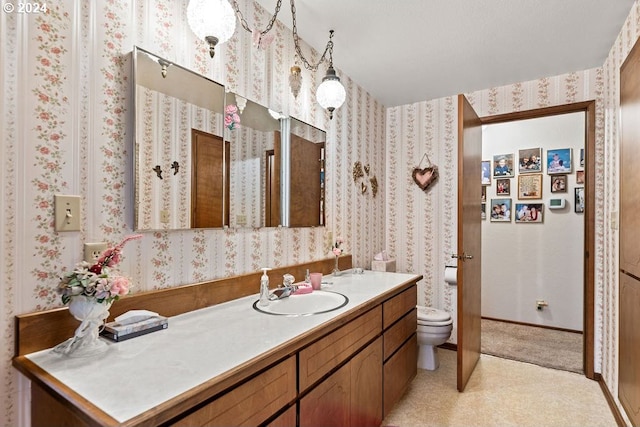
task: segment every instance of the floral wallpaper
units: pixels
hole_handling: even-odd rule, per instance
[[[384,228],[384,193],[361,195],[351,181],[348,164],[358,160],[370,165],[384,188],[384,107],[337,69],[348,91],[348,100],[331,121],[315,100],[315,88],[326,70],[321,67],[317,72],[303,71],[303,87],[297,99],[288,90],[288,72],[295,59],[292,33],[279,21],[273,28],[274,42],[266,49],[254,49],[250,34],[239,26],[231,40],[217,48],[215,59],[210,58],[204,42],[197,40],[187,25],[185,0],[140,0],[80,2],[65,0],[50,5],[47,14],[20,15],[4,13],[0,15],[0,61],[3,96],[0,104],[2,168],[0,183],[3,203],[0,224],[2,258],[0,268],[2,279],[0,313],[3,358],[0,364],[0,411],[4,425],[27,425],[29,384],[11,366],[14,315],[61,306],[60,300],[54,291],[60,276],[82,258],[84,242],[104,241],[114,243],[133,230],[133,94],[130,53],[135,45],[172,60],[225,85],[231,91],[327,131],[326,193],[327,227],[302,229],[260,228],[144,232],[144,238],[127,248],[121,271],[133,279],[135,292],[169,287],[255,271],[264,266],[277,267],[329,257],[331,236],[345,235],[346,248],[362,266],[383,246],[384,235],[376,231]],[[82,232],[55,233],[53,194],[74,194],[82,196]],[[249,0],[238,2],[250,25],[265,26],[270,14]],[[240,147],[237,156],[253,156],[257,146]],[[175,108],[176,117],[186,120],[191,113],[186,108]],[[318,53],[303,45],[311,60],[318,58]],[[186,203],[186,194],[178,192],[178,198]],[[345,211],[338,203],[350,206]]]
[[[216,49],[215,59],[209,57],[207,47],[187,28],[185,0],[98,0],[93,2],[61,1],[50,4],[48,14],[0,14],[0,90],[3,96],[0,102],[0,186],[2,205],[0,216],[0,328],[2,332],[0,370],[0,418],[6,426],[28,425],[29,383],[12,368],[14,315],[61,306],[54,290],[60,276],[82,258],[84,241],[116,242],[133,229],[132,149],[133,145],[132,96],[130,53],[136,44],[224,84],[231,91],[327,131],[326,194],[327,227],[304,229],[274,228],[144,232],[144,238],[128,246],[120,269],[134,281],[136,292],[170,287],[258,270],[263,265],[275,267],[328,257],[332,239],[341,236],[356,265],[367,267],[373,255],[384,248],[397,258],[399,270],[424,274],[418,301],[456,311],[456,289],[445,284],[441,274],[456,243],[456,222],[457,104],[455,96],[386,109],[338,69],[348,98],[331,120],[315,101],[315,88],[326,70],[303,71],[303,87],[297,99],[290,94],[287,79],[295,54],[290,30],[278,21],[273,29],[274,41],[268,49],[254,49],[250,35],[239,26],[231,40]],[[606,227],[617,208],[618,70],[639,34],[640,9],[637,2],[602,68],[582,71],[467,94],[480,117],[589,99],[597,100],[596,277],[596,371],[600,371],[613,397],[617,399],[617,231]],[[76,194],[82,197],[82,232],[56,233],[53,227],[53,194]],[[412,182],[410,173],[425,153],[441,169],[438,184],[425,193]],[[362,192],[350,174],[356,161],[367,164],[380,185],[376,196]],[[264,26],[270,14],[250,0],[238,1],[250,25]],[[312,61],[319,54],[304,46]]]

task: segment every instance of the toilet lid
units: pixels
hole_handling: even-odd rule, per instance
[[[419,321],[436,322],[445,322],[452,319],[448,312],[430,307],[417,306],[417,316]]]

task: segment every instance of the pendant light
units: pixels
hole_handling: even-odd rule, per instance
[[[187,9],[187,19],[190,27],[197,37],[206,42],[209,46],[210,57],[214,57],[216,45],[221,44],[229,40],[234,33],[236,24],[236,19],[234,11],[227,0],[190,0]]]
[[[330,30],[330,36],[329,59],[329,66],[326,74],[321,83],[318,87],[316,93],[316,97],[318,102],[321,106],[329,111],[330,115],[330,119],[332,119],[334,110],[342,106],[346,98],[346,92],[338,77],[334,68],[332,59],[333,43],[331,40],[333,36],[333,30]]]

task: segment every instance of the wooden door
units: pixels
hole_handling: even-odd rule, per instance
[[[192,176],[191,201],[191,228],[219,228],[228,223],[229,213],[228,203],[229,191],[228,175],[229,165],[228,156],[229,150],[226,150],[227,162],[224,161],[225,157],[224,143],[221,137],[198,130],[192,128],[192,165],[191,172]],[[225,177],[225,164],[228,171]],[[225,192],[227,202],[225,203]]]
[[[291,133],[291,153],[296,153],[291,155],[290,170],[290,227],[305,227],[322,225],[324,221],[320,219],[321,211],[320,203],[321,197],[321,170],[322,166],[321,159],[324,143],[315,143]]]
[[[281,142],[281,133],[278,131],[274,131],[274,149],[267,152],[267,157],[270,161],[267,163],[268,201],[266,199],[265,226],[270,227],[276,227],[282,224],[281,211],[281,162],[282,151]]]
[[[619,335],[619,348],[618,397],[632,424],[636,426],[640,425],[640,343],[638,328],[640,321],[640,246],[638,242],[640,238],[640,174],[637,166],[640,159],[640,42],[637,42],[621,68],[620,84],[621,102],[620,204],[620,225],[619,234],[620,238]]]
[[[459,95],[458,100],[458,240],[457,247],[458,265],[457,326],[457,389],[463,391],[480,357],[481,345],[481,193],[481,182],[482,142],[481,121],[464,95]]]

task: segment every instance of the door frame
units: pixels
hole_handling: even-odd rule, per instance
[[[490,116],[480,117],[482,125],[501,123],[578,112],[585,112],[585,197],[584,232],[583,303],[583,361],[584,373],[587,378],[595,380],[594,340],[595,336],[595,204],[595,135],[596,107],[595,100],[581,102]]]

